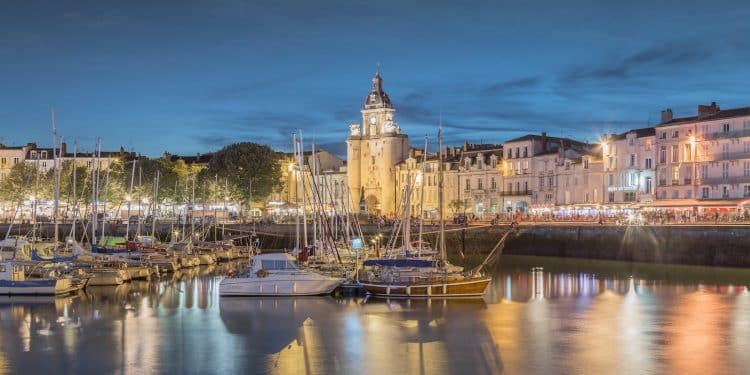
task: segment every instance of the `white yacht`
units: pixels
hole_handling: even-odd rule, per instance
[[[270,253],[251,256],[251,270],[247,275],[223,279],[220,284],[219,292],[220,296],[301,296],[330,294],[334,289],[344,282],[343,278],[330,277],[315,272],[298,269],[296,258],[289,254],[283,253]]]

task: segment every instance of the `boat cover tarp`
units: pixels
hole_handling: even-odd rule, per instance
[[[36,251],[35,249],[31,251],[31,260],[36,261],[42,261],[56,263],[66,262],[70,262],[74,261],[77,257],[76,256],[64,257],[60,257],[44,258],[38,255],[37,249]]]
[[[431,260],[417,259],[372,259],[364,261],[363,266],[373,266],[396,267],[401,267],[405,268],[410,267],[434,267],[435,261]]]

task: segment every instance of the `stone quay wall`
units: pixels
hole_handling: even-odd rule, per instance
[[[523,225],[518,229],[518,234],[510,237],[503,250],[503,254],[610,260],[659,264],[678,264],[750,268],[750,226],[738,225],[690,226],[676,225],[654,226],[627,226],[578,224],[545,224]],[[470,227],[463,229],[451,225],[446,234],[446,242],[450,259],[476,259],[489,252],[508,229],[508,225],[493,227]],[[291,225],[271,225],[257,228],[262,247],[268,249],[290,248],[294,246],[295,227]],[[384,234],[382,245],[390,231],[386,228],[381,229],[365,226],[363,230],[366,241],[370,241],[378,233]],[[232,224],[226,226],[227,235],[235,235],[252,231],[251,225]],[[167,238],[170,232],[170,226],[164,225],[157,228],[157,236]],[[111,234],[124,234],[124,224],[111,227]],[[425,239],[432,244],[436,243],[437,234],[433,232],[424,235]],[[30,228],[14,228],[11,234],[28,233]],[[50,226],[46,226],[40,231],[49,237],[52,231]],[[61,237],[70,230],[68,225],[61,227]],[[6,226],[0,224],[0,233],[5,234]],[[216,233],[222,230],[208,232]]]

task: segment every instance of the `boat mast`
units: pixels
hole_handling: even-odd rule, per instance
[[[318,228],[317,223],[318,219],[316,211],[317,211],[316,198],[315,194],[312,193],[315,188],[313,185],[316,184],[316,165],[315,146],[314,139],[312,144],[311,163],[311,177],[310,181],[311,189],[311,198],[310,196],[311,206],[312,220],[313,240],[312,245],[314,249],[318,243],[318,234],[317,232]]]
[[[107,221],[106,214],[107,206],[107,202],[109,191],[109,184],[110,166],[108,163],[105,175],[104,196],[104,200],[102,214],[102,223],[101,236],[103,237],[105,233],[105,226]],[[101,166],[101,151],[99,151],[99,162]]]
[[[425,177],[426,166],[427,150],[428,138],[425,134],[425,141],[422,161],[421,172],[420,200],[420,206],[419,211],[420,217],[419,221],[418,252],[418,256],[421,256],[421,252],[423,247],[423,235],[424,213],[424,189],[426,182],[426,175]]]
[[[412,188],[410,172],[407,169],[407,178],[406,185],[404,189],[404,198],[403,215],[404,215],[402,223],[403,229],[402,243],[405,253],[409,253],[411,249],[410,243],[411,233],[411,199],[410,201]]]
[[[438,130],[438,152],[437,150],[438,158],[438,208],[440,220],[439,245],[440,255],[440,260],[447,260],[447,257],[445,243],[445,222],[443,212],[444,199],[443,188],[444,181],[443,180],[443,170],[444,166],[443,163],[442,140],[442,127],[440,126]]]
[[[56,251],[59,234],[58,209],[59,205],[59,176],[58,159],[57,150],[58,152],[57,144],[56,121],[54,109],[50,109],[51,115],[51,120],[53,144],[53,165],[54,187],[53,217],[54,229],[53,251]]]
[[[296,211],[295,220],[295,226],[296,230],[295,239],[295,251],[298,252],[300,251],[300,233],[299,196],[299,183],[295,182],[295,192],[296,190],[295,199],[295,207]],[[293,154],[292,152],[294,163],[298,163],[299,158],[297,154],[298,150],[297,145],[296,132],[293,132]],[[292,173],[295,173],[292,163]]]
[[[132,163],[130,183],[127,196],[127,210],[126,233],[126,240],[130,240],[129,233],[131,208],[132,196],[133,185],[134,181],[135,169],[137,160],[133,159]]]
[[[92,218],[91,224],[92,232],[91,244],[92,246],[96,245],[97,212],[99,179],[99,167],[96,157],[98,148],[99,150],[100,139],[97,138],[97,142],[95,146],[94,151],[92,154],[92,168],[95,168],[92,172],[92,208],[91,212]]]
[[[73,216],[71,228],[71,236],[74,242],[76,240],[76,221],[78,213],[78,202],[76,189],[77,181],[77,142],[74,142],[73,156],[72,171],[72,187],[73,209]]]
[[[155,177],[154,184],[154,196],[153,207],[151,215],[152,215],[152,220],[151,237],[153,242],[155,235],[155,231],[158,212],[158,193],[160,176],[160,172],[158,169]]]
[[[32,230],[32,242],[36,242],[37,218],[37,213],[39,196],[39,176],[40,172],[39,167],[39,162],[40,154],[41,153],[37,152],[35,158],[36,156],[35,180],[35,186],[33,206],[32,219],[33,223]]]
[[[300,182],[302,197],[302,231],[303,235],[302,239],[303,245],[305,248],[308,246],[307,235],[307,228],[306,205],[305,178],[304,147],[302,135],[302,131],[301,128],[299,132],[298,149],[299,149],[298,153],[300,173]]]

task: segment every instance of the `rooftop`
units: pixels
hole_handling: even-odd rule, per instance
[[[708,113],[694,116],[678,118],[674,118],[668,121],[660,123],[657,127],[669,126],[686,123],[702,122],[732,118],[739,117],[750,116],[750,107],[742,107],[744,108],[739,108],[724,110],[718,110],[712,113]]]

